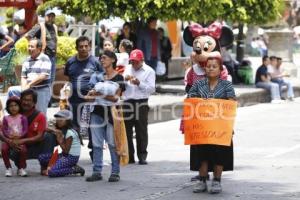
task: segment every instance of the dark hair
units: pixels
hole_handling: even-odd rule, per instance
[[[88,41],[88,42],[90,46],[91,42],[90,39],[86,36],[81,36],[77,38],[76,41],[76,50],[78,47],[80,42],[87,41]]]
[[[270,56],[270,60],[277,60],[277,57],[275,56]]]
[[[157,21],[158,18],[153,16],[149,17],[147,20],[147,24],[151,23],[153,21]]]
[[[28,90],[23,90],[25,91],[21,92],[21,101],[23,97],[24,99],[24,95],[25,96],[31,95],[33,99],[34,104],[38,103],[37,102],[37,94],[34,90],[30,89],[26,89]]]
[[[160,26],[157,30],[162,32],[163,33],[164,33],[164,29],[161,27]]]
[[[83,145],[83,142],[81,134],[73,128],[73,124],[72,119],[64,119],[66,120],[66,124],[65,127],[63,127],[61,128],[64,135],[66,135],[66,134],[69,129],[73,129],[71,130],[75,131],[79,138],[81,145]],[[56,128],[59,128],[56,126],[55,124]]]
[[[210,60],[217,60],[217,61],[220,66],[220,69],[222,72],[223,68],[223,63],[222,58],[215,56],[210,56],[209,58],[208,56],[206,63]]]
[[[29,40],[32,41],[37,41],[36,47],[38,48],[42,48],[42,44],[43,45],[41,40],[37,38],[33,38]]]
[[[107,50],[105,50],[102,55],[103,56],[104,55],[115,60],[113,63],[113,68],[115,69],[116,68],[117,58],[116,54],[114,52]]]
[[[21,103],[20,99],[17,98],[19,97],[11,97],[13,98],[9,98],[6,102],[6,109],[9,114],[11,114],[11,112],[9,108],[9,105],[13,102],[14,102],[18,105],[19,109],[19,113],[23,112],[22,111]]]
[[[262,62],[265,62],[269,57],[266,55],[262,57]]]
[[[129,55],[131,51],[132,51],[133,47],[133,45],[131,41],[127,39],[122,39],[124,40],[121,40],[120,44],[125,50]]]
[[[114,43],[112,39],[108,37],[106,37],[103,41],[103,47],[104,49],[104,44],[106,41],[110,42],[113,46],[114,48]]]
[[[283,59],[281,57],[277,57],[277,60],[280,61]]]
[[[131,30],[131,26],[130,22],[125,22],[123,25],[123,29],[125,26],[128,26]]]

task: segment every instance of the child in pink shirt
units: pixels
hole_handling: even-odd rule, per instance
[[[4,138],[6,138],[6,142],[2,143],[1,150],[4,163],[7,170],[6,171],[5,176],[10,177],[12,176],[12,171],[10,162],[9,157],[9,152],[12,150],[16,151],[19,155],[18,170],[18,175],[23,176],[27,176],[27,172],[25,171],[26,165],[26,160],[27,150],[25,145],[17,145],[19,146],[14,145],[14,142],[22,138],[26,135],[28,128],[28,123],[27,119],[24,115],[20,114],[21,110],[20,101],[17,97],[12,97],[6,101],[6,109],[9,114],[3,118],[2,127],[2,133]]]

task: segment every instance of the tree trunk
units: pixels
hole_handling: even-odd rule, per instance
[[[245,43],[245,48],[246,46],[245,53],[247,54],[251,54],[252,57],[253,55],[253,53],[251,45],[252,39],[258,37],[258,26],[250,25],[248,25],[247,36],[246,34]]]
[[[238,33],[237,40],[236,59],[239,63],[240,62],[243,60],[244,56],[244,51],[245,47],[244,42],[243,30],[244,24],[239,24],[238,27],[239,31]]]

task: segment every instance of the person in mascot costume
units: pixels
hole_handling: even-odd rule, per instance
[[[215,22],[207,27],[203,27],[198,24],[193,24],[185,28],[183,35],[184,40],[188,45],[193,47],[193,51],[191,55],[191,58],[193,65],[187,69],[185,79],[186,87],[185,89],[187,93],[195,82],[199,80],[204,79],[206,75],[204,70],[208,57],[217,57],[221,58],[221,47],[227,47],[233,44],[234,37],[231,28],[218,22]],[[197,149],[191,144],[190,153],[190,170],[195,171],[199,171],[200,165],[197,161],[199,159],[193,159],[198,156]],[[228,72],[225,66],[223,64],[223,69],[221,73],[221,79],[226,80],[228,79]],[[232,158],[229,162],[228,166],[224,166],[224,171],[229,171],[233,170],[233,155]],[[200,179],[200,174],[191,179],[192,181],[196,181]],[[183,121],[181,121],[180,130],[184,133]],[[212,166],[209,166],[209,171],[213,171]]]
[[[193,66],[187,69],[185,81],[186,85],[186,93],[192,87],[193,83],[205,77],[205,72],[203,68],[205,67],[206,63],[208,57],[217,57],[221,58],[221,47],[225,47],[230,46],[233,42],[234,38],[232,30],[229,27],[218,22],[215,22],[205,28],[198,24],[193,24],[185,28],[183,35],[184,40],[188,45],[193,47],[193,51],[191,55],[191,59],[193,64]],[[223,66],[223,70],[221,74],[221,79],[227,80],[228,76],[228,72],[225,66]]]

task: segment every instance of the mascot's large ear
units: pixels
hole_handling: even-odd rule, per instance
[[[234,36],[232,31],[231,28],[227,27],[229,26],[224,26],[223,24],[222,28],[222,32],[221,36],[219,40],[220,44],[221,47],[225,47],[229,46],[233,43],[234,39]]]
[[[191,32],[190,30],[190,26],[187,26],[184,30],[183,34],[183,38],[186,44],[190,46],[193,46],[194,37],[193,37]]]

